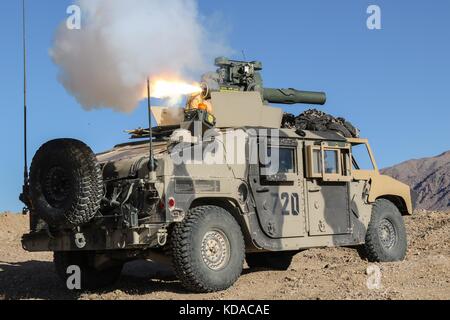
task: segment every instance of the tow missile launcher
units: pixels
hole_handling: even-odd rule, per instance
[[[204,98],[209,98],[212,91],[218,91],[222,92],[227,91],[239,91],[243,92],[254,91],[260,92],[262,99],[268,103],[285,104],[309,104],[322,105],[326,103],[326,94],[323,92],[301,91],[292,88],[284,89],[264,88],[262,77],[260,73],[262,69],[262,63],[257,61],[249,62],[232,60],[222,57],[216,59],[215,64],[219,68],[216,73],[209,73],[204,76],[203,88],[204,88],[203,94]]]
[[[233,119],[238,122],[223,121],[227,118],[227,115],[234,114],[230,109],[232,104],[222,104],[218,102],[214,102],[213,95],[216,93],[260,93],[261,103],[253,103],[254,110],[251,110],[247,103],[247,112],[252,115],[256,115],[264,109],[267,115],[266,119],[279,119],[275,121],[271,120],[267,122],[263,120],[259,123],[253,123],[254,125],[269,126],[280,127],[281,123],[281,113],[267,108],[269,103],[280,104],[311,104],[322,105],[326,103],[326,95],[324,92],[302,91],[291,88],[282,89],[274,88],[264,88],[263,81],[260,71],[262,70],[262,63],[257,61],[248,62],[244,61],[230,60],[224,57],[220,57],[215,60],[215,64],[218,68],[216,72],[208,73],[203,76],[201,85],[203,89],[199,99],[198,95],[191,99],[184,113],[184,120],[181,125],[182,128],[192,131],[194,122],[198,121],[203,123],[203,131],[212,128],[217,124],[216,113],[220,114],[219,126],[226,127],[245,125],[249,125],[249,123],[244,123],[238,119]],[[192,101],[196,101],[195,106],[192,105]]]

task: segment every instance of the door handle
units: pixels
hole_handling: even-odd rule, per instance
[[[257,188],[256,191],[258,193],[265,193],[270,191],[269,188],[265,187],[260,187],[262,188]]]
[[[307,190],[310,192],[319,192],[323,189],[319,186],[315,186],[317,187],[312,187]]]

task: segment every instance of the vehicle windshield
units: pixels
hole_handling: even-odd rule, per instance
[[[366,144],[356,144],[352,146],[352,159],[353,169],[356,170],[369,170],[371,171],[375,169],[367,146]]]

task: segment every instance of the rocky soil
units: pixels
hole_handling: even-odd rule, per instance
[[[141,261],[130,263],[126,266],[120,281],[113,287],[102,292],[77,294],[67,291],[53,272],[52,255],[48,253],[27,253],[21,248],[20,241],[21,234],[27,231],[28,225],[27,217],[19,215],[7,214],[0,215],[0,299],[177,299],[413,299],[450,299],[450,213],[421,211],[406,219],[410,243],[407,259],[399,263],[375,264],[382,270],[381,288],[371,290],[367,289],[367,268],[370,264],[360,258],[356,250],[349,248],[316,249],[304,251],[296,256],[290,270],[285,272],[245,269],[243,275],[234,287],[224,292],[209,294],[192,294],[184,291],[168,269],[148,261]]]

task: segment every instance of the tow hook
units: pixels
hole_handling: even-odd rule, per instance
[[[86,246],[87,242],[83,233],[76,233],[75,236],[75,243],[77,247],[77,248],[82,249]]]
[[[159,229],[157,235],[157,237],[158,245],[162,247],[162,246],[166,245],[167,241],[168,235],[167,229]]]

